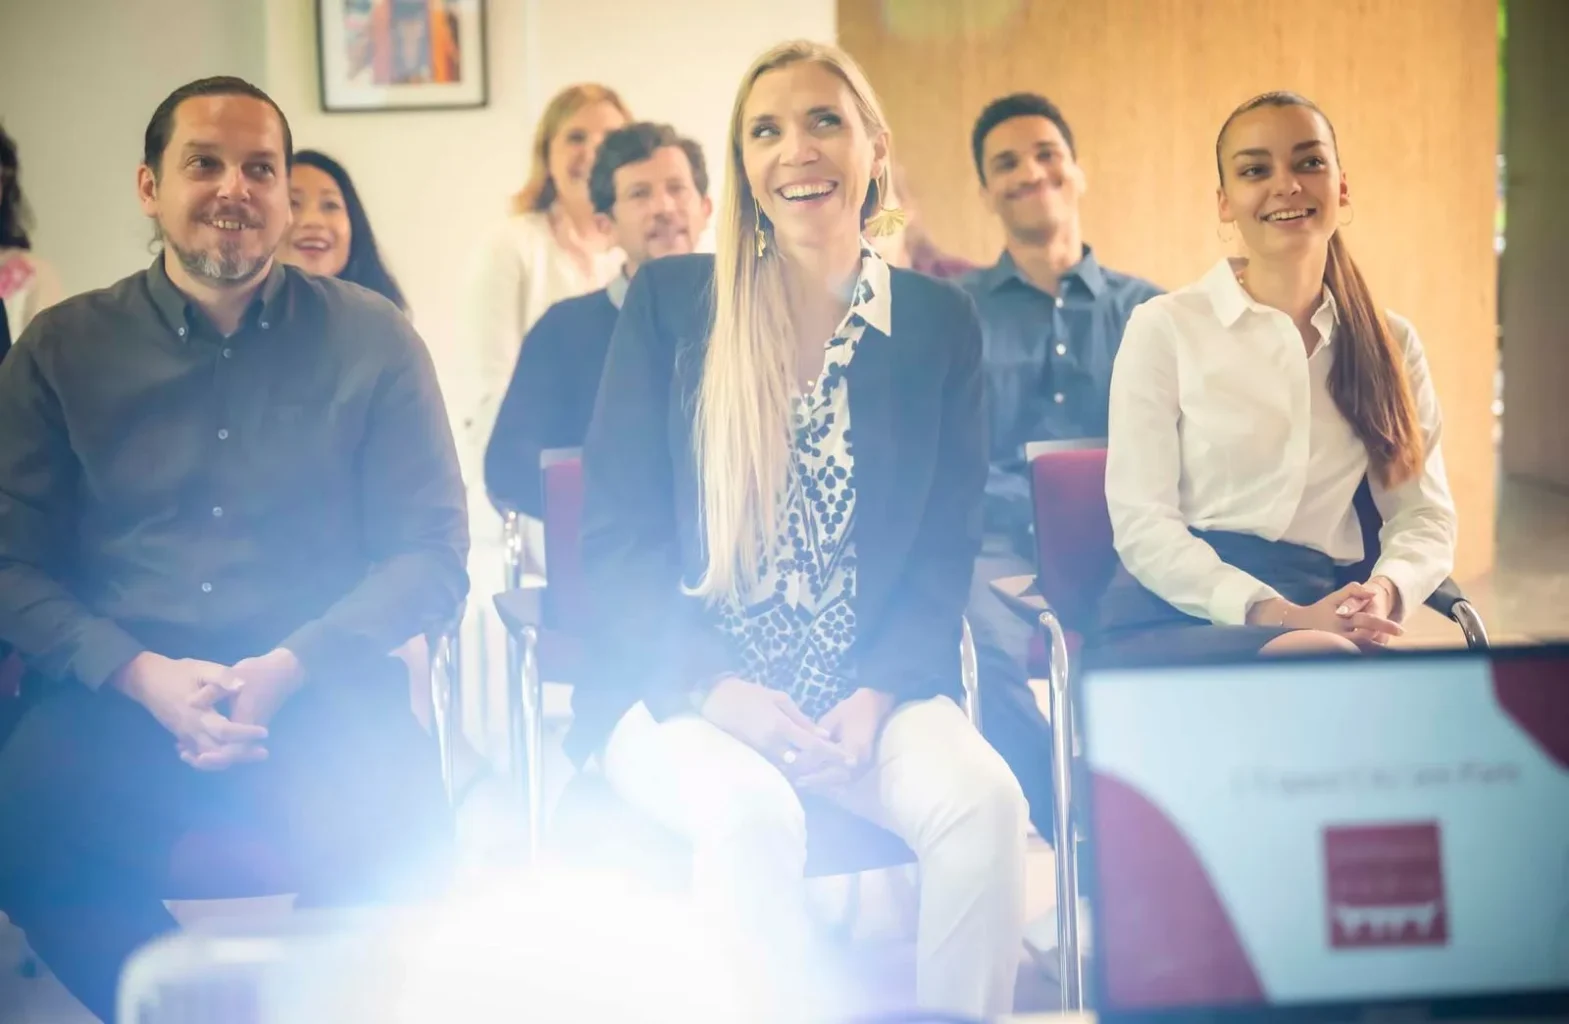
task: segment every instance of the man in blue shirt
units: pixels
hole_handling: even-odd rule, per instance
[[[1006,231],[1005,249],[995,266],[975,271],[961,281],[977,304],[983,327],[985,381],[990,422],[991,464],[985,499],[986,537],[977,563],[969,610],[979,658],[987,737],[1013,768],[1030,802],[1032,821],[1044,837],[1052,837],[1049,729],[1028,687],[1026,662],[1032,627],[1009,610],[988,588],[993,579],[1034,573],[1033,509],[1024,447],[1031,441],[1105,437],[1112,363],[1132,308],[1161,291],[1147,281],[1103,268],[1083,240],[1078,207],[1086,186],[1070,127],[1057,107],[1042,96],[1023,92],[995,100],[981,112],[970,139],[983,197]]]

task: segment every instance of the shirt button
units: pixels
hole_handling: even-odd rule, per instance
[[[183,337],[186,335],[186,328],[182,326],[178,328],[176,332],[178,336]]]
[[[225,512],[221,506],[217,506],[212,509],[212,516],[216,518],[221,518]]]
[[[1065,395],[1061,392],[1053,394],[1053,401],[1057,404],[1063,404],[1065,401]]]
[[[228,359],[232,357],[232,349],[228,348],[224,348],[222,351],[222,358]]]
[[[1054,302],[1056,307],[1060,309],[1064,306],[1064,302],[1063,298],[1059,296],[1055,298]]]
[[[203,593],[211,593],[213,588],[211,582],[203,582],[201,585],[201,589]]]
[[[1056,353],[1060,356],[1066,355],[1067,351],[1067,346],[1062,343],[1058,343],[1055,348]]]
[[[270,325],[267,320],[261,320],[259,326],[264,330],[269,329]]]
[[[229,436],[229,431],[224,428],[220,428],[217,433],[218,438],[221,440],[227,440]]]

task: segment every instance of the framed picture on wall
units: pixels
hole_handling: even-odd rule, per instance
[[[329,112],[481,108],[488,100],[485,36],[485,0],[317,0],[318,60],[322,108]]]

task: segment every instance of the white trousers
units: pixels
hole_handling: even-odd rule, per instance
[[[988,1019],[1011,1011],[1024,926],[1026,803],[1013,773],[949,697],[937,697],[898,705],[883,726],[873,766],[846,790],[829,796],[849,810],[900,836],[917,855],[920,875],[916,999],[920,1009]],[[640,702],[621,719],[607,744],[603,761],[607,779],[621,798],[692,842],[694,899],[737,927],[763,931],[780,943],[811,949],[803,876],[807,844],[804,811],[792,785],[771,761],[696,714],[682,714],[659,724]]]

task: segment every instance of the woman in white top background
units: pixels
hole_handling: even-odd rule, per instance
[[[547,104],[533,134],[528,180],[512,199],[512,213],[495,227],[475,254],[461,296],[458,323],[459,356],[465,368],[463,397],[451,402],[459,429],[459,453],[468,490],[471,544],[469,566],[471,593],[460,635],[462,690],[471,717],[465,724],[481,750],[501,749],[506,724],[501,715],[485,715],[481,709],[505,707],[507,687],[505,635],[489,598],[507,585],[502,521],[484,489],[484,454],[527,331],[553,303],[604,288],[620,271],[624,257],[597,228],[587,183],[603,136],[631,122],[630,112],[618,94],[604,85],[588,83],[563,88]],[[529,573],[543,570],[543,528],[537,520],[523,521],[521,560]],[[518,839],[508,831],[505,812],[495,814],[497,852]],[[481,837],[471,847],[487,848],[493,839]]]
[[[19,155],[14,140],[0,128],[0,313],[4,314],[0,327],[0,359],[6,353],[34,316],[42,309],[63,298],[62,286],[52,268],[33,253],[28,231],[29,213],[21,188]]]
[[[1324,113],[1302,96],[1277,91],[1248,100],[1227,119],[1216,142],[1219,221],[1235,226],[1244,256],[1222,261],[1197,283],[1144,303],[1131,317],[1115,363],[1110,398],[1107,495],[1121,567],[1103,599],[1099,657],[1111,661],[1166,661],[1254,653],[1354,652],[1378,647],[1401,633],[1400,619],[1423,603],[1452,570],[1457,522],[1440,451],[1441,415],[1421,345],[1410,323],[1377,307],[1338,230],[1353,211],[1333,129]],[[1344,579],[1365,553],[1353,497],[1365,477],[1382,520],[1379,558],[1366,579]]]
[[[632,121],[626,105],[612,89],[598,84],[578,84],[563,89],[550,100],[537,126],[531,149],[531,166],[527,182],[513,198],[511,215],[497,227],[479,251],[461,313],[462,344],[472,367],[474,400],[465,422],[470,465],[478,468],[525,334],[552,303],[603,288],[619,271],[624,257],[596,225],[587,182],[602,137]],[[477,470],[468,478],[481,479]]]

